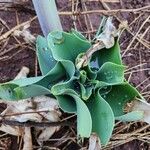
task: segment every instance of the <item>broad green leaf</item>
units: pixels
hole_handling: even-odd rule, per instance
[[[34,85],[36,84],[20,87],[18,85],[12,84],[7,84],[5,85],[1,85],[0,88],[0,99],[7,100],[19,100],[28,98],[42,95],[49,94],[50,94],[50,90],[47,89],[39,85]]]
[[[92,81],[95,85],[94,90],[98,89],[102,89],[106,88],[110,86],[111,86],[113,85],[102,81],[96,80],[94,81],[96,82]]]
[[[76,103],[77,113],[77,132],[80,137],[90,137],[90,136],[92,129],[92,120],[91,115],[88,108],[84,102],[78,97],[76,95],[70,94],[70,97],[71,95],[74,99]]]
[[[68,78],[72,78],[73,75],[74,77],[75,72],[75,68],[74,64],[70,61],[66,60],[62,61],[61,62],[61,63],[65,69],[66,70],[66,74],[70,77]]]
[[[141,120],[144,116],[144,111],[134,111],[130,112],[126,114],[115,118],[116,120],[125,121],[136,121]]]
[[[101,97],[102,96],[105,97],[105,95],[106,95],[112,90],[113,86],[108,85],[110,86],[106,85],[105,86],[105,82],[102,86],[102,83],[100,83],[100,87],[98,84],[99,88],[98,88],[100,92]],[[95,90],[97,90],[96,88]],[[96,86],[97,86],[97,85],[96,84]]]
[[[100,69],[97,73],[97,77],[96,79],[100,81],[105,82],[111,85],[121,83],[125,82],[124,81],[124,72],[125,68],[124,66],[115,64],[110,62],[107,62],[103,64]]]
[[[67,61],[63,60],[65,61],[58,62],[56,66],[41,80],[37,83],[35,84],[38,84],[47,88],[50,88],[54,85],[65,82],[71,79],[75,72],[75,69],[73,63],[71,61]]]
[[[87,41],[87,40],[81,33],[74,29],[71,29],[71,33],[72,33],[76,36],[78,36],[76,37],[81,39],[79,40]]]
[[[54,31],[55,32],[51,32],[48,36],[47,39],[50,50],[51,49],[53,56],[57,61],[64,60],[72,60],[70,61],[75,62],[75,60],[78,55],[79,54],[84,52],[89,49],[91,45],[89,41],[81,39],[81,38],[76,35],[72,33],[68,33],[64,32]],[[62,35],[63,36],[58,36],[58,35]]]
[[[54,95],[58,95],[65,94],[63,93],[67,90],[65,89],[69,89],[73,92],[72,93],[76,94],[76,93],[78,90],[78,88],[76,92],[76,90],[75,83],[77,79],[80,79],[76,76],[74,76],[75,74],[75,68],[72,62],[70,61],[65,61],[61,62],[63,66],[64,67],[67,74],[67,78],[68,77],[66,81],[58,82],[53,86],[52,85],[51,91],[53,94]]]
[[[44,78],[44,76],[37,76],[39,77],[34,77],[26,78],[18,79],[7,82],[6,84],[15,84],[19,86],[26,86],[37,83],[38,82]]]
[[[87,79],[87,76],[86,71],[82,70],[80,72],[80,81],[83,85],[86,81]]]
[[[32,88],[32,85],[39,85],[43,87],[45,92],[45,87],[48,91],[54,84],[64,81],[62,80],[67,80],[70,75],[73,75],[74,70],[72,65],[72,70],[73,72],[67,70],[68,67],[65,68],[63,64],[63,62],[58,62],[53,69],[44,76],[37,77],[25,78],[11,81],[0,85],[0,98],[2,99],[6,99],[6,96],[2,93],[4,93],[4,88],[6,91],[8,100],[14,99],[12,100],[18,100],[18,98],[22,99],[26,97],[27,98],[29,98],[31,94],[36,96],[36,94],[34,94],[34,91],[30,90],[29,91],[29,93],[24,96],[24,93],[26,93],[25,89],[30,89],[31,86]],[[16,87],[18,91],[19,90],[15,95],[14,93]],[[21,93],[19,95],[23,94],[23,96],[20,96],[18,97],[17,93]],[[40,92],[39,93],[35,91],[39,96]],[[8,93],[6,89],[9,89],[9,91]],[[42,89],[41,89],[43,94],[44,94]],[[15,86],[15,87],[13,86],[14,84]],[[13,92],[13,96],[12,94]],[[69,62],[68,63],[69,65]],[[23,90],[20,90],[21,89]]]
[[[77,109],[76,107],[76,103],[74,99],[75,98],[70,97],[72,96],[66,95],[59,95],[55,96],[57,99],[59,103],[60,108],[65,112],[70,113],[76,113]]]
[[[104,63],[109,62],[110,62],[120,65],[122,65],[122,63],[120,51],[120,47],[118,41],[116,40],[115,44],[112,48],[108,49],[103,49],[98,51],[93,54],[90,64],[91,68],[96,68],[96,69],[100,68],[100,65],[101,67]]]
[[[66,91],[67,94],[59,96],[56,96],[56,97],[58,100],[61,108],[66,112],[67,112],[71,113],[76,112],[77,116],[77,130],[78,136],[85,137],[90,137],[90,136],[92,129],[92,121],[90,113],[87,106],[86,105],[77,95],[73,94],[68,91],[67,93]]]
[[[136,97],[140,96],[139,92],[133,87],[128,83],[124,83],[124,84],[113,86],[112,85],[112,89],[107,93],[102,95],[104,99],[108,102],[112,109],[114,113],[115,117],[117,117],[121,116],[125,114],[124,111],[124,109],[127,103],[131,102]],[[100,92],[101,94],[101,89]]]
[[[0,99],[7,100],[14,100],[15,97],[19,98],[18,97],[18,96],[16,92],[13,90],[18,86],[15,84],[4,84],[0,86]]]
[[[51,83],[58,80],[66,75],[66,70],[65,72],[64,68],[60,62],[58,62],[53,69],[49,71],[46,75],[42,76],[34,77],[26,78],[14,80],[11,81],[6,83],[7,85],[7,83],[10,84],[17,84],[19,86],[25,86],[33,84],[37,84],[44,85],[46,87]]]
[[[55,84],[56,85],[52,86],[51,91],[52,94],[56,96],[56,95],[60,95],[67,94],[68,91],[71,91],[69,92],[76,94],[74,95],[79,95],[77,94],[78,90],[78,88],[77,90],[74,83],[77,82],[75,80],[77,79],[74,77],[69,80],[69,81],[61,83]]]
[[[87,66],[84,68],[83,68],[86,73],[88,79],[91,80],[95,80],[97,76],[97,72],[92,70],[89,65]]]
[[[40,69],[42,73],[42,75],[45,75],[55,66],[56,62],[53,57],[51,51],[48,47],[47,41],[44,37],[40,36],[38,36],[36,42],[36,55],[37,55],[40,68]]]
[[[84,100],[88,100],[91,95],[92,95],[92,91],[94,88],[92,84],[90,85],[89,85],[85,83],[84,85],[82,84],[80,84],[81,94],[82,99]]]
[[[17,93],[21,93],[19,97],[18,96],[18,100],[25,99],[38,96],[45,95],[50,95],[51,94],[49,89],[48,91],[48,89],[44,87],[39,85],[33,84],[34,85],[30,85],[22,87],[18,87],[13,90]]]
[[[113,128],[114,128],[115,120],[113,112],[111,108],[107,102],[100,96],[98,92],[96,94],[91,97],[87,103],[86,103],[90,111],[92,118],[92,131],[97,133],[100,138],[101,143],[104,145],[106,145],[108,142],[112,134]]]
[[[69,75],[68,74],[68,73],[65,69],[61,62],[58,62],[54,68],[43,77],[43,79],[42,79],[35,84],[37,84],[42,86],[46,88],[50,88],[49,89],[54,85],[57,83],[63,82],[63,81],[67,80]]]
[[[100,65],[104,64],[106,62],[110,62],[115,63],[119,65],[122,65],[122,62],[120,50],[120,46],[118,40],[116,40],[115,44],[112,48],[108,49],[104,49],[99,51],[100,53],[99,52],[100,58]]]

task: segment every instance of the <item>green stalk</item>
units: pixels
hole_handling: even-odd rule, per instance
[[[62,31],[62,28],[59,16],[58,15],[57,6],[56,8],[55,0],[32,0],[33,2],[33,3],[36,13],[37,14],[40,25],[43,32],[44,36],[47,36],[49,32],[54,31],[52,30],[57,30]]]

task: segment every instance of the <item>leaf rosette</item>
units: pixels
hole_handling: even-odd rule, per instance
[[[100,138],[101,144],[106,145],[110,138],[115,124],[115,120],[128,121],[133,121],[141,119],[143,116],[143,111],[134,111],[127,113],[124,110],[127,104],[136,99],[136,97],[141,98],[140,93],[132,86],[126,81],[124,75],[125,67],[122,62],[120,53],[120,49],[119,44],[117,39],[115,39],[115,43],[113,47],[109,48],[104,48],[100,50],[95,52],[89,60],[87,65],[79,69],[77,68],[76,63],[77,59],[87,52],[93,44],[89,41],[82,35],[78,32],[73,30],[69,33],[58,31],[53,31],[45,38],[39,35],[36,42],[37,55],[41,72],[42,72],[42,76],[20,79],[11,81],[0,85],[0,98],[4,100],[19,100],[42,95],[47,95],[51,97],[55,97],[58,101],[61,109],[68,113],[77,113],[77,130],[78,136],[83,137],[90,137],[91,132],[96,132]]]

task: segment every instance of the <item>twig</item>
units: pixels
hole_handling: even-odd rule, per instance
[[[10,30],[9,26],[7,25],[5,21],[0,18],[0,22],[8,29],[6,30]],[[17,44],[21,44],[19,40],[13,35],[14,39],[19,43]]]
[[[139,40],[143,40],[141,39],[144,38],[144,37],[148,32],[150,29],[150,25],[139,38]],[[135,50],[139,44],[138,42],[137,42],[134,47]],[[139,36],[139,35],[138,34],[138,36]],[[146,41],[145,40],[145,42],[146,42]]]
[[[23,11],[28,13],[36,15],[35,14],[35,10],[31,7],[23,3],[9,3],[3,2],[1,3],[0,1],[0,10],[6,10],[4,11],[8,10],[12,10],[13,9],[14,10]]]
[[[76,67],[79,69],[82,67],[87,66],[88,62],[94,52],[95,53],[97,51],[102,49],[106,47],[105,46],[103,42],[101,41],[98,42],[91,47],[82,57],[83,58],[79,58],[76,63]]]
[[[126,52],[127,52],[135,40],[142,29],[143,27],[148,21],[150,17],[150,15],[142,24],[139,29],[134,36],[126,49],[122,55],[123,56],[124,56]]]
[[[2,40],[7,38],[9,36],[16,30],[30,23],[37,18],[36,17],[36,16],[31,19],[31,20],[24,22],[23,23],[16,26],[7,32],[0,36],[0,41],[2,41]]]
[[[85,25],[86,23],[87,29],[88,31],[92,30],[93,31],[94,30],[93,27],[92,23],[90,19],[90,15],[89,14],[85,14],[87,15],[84,15],[85,21]],[[83,4],[83,8],[86,12],[87,10],[88,12],[87,7],[85,3],[81,3],[82,6]],[[88,34],[88,39],[91,40],[91,34]]]
[[[104,2],[115,3],[119,3],[121,1],[119,0],[103,0]],[[86,3],[86,1],[89,2],[96,2],[100,0],[85,0]]]
[[[76,12],[68,12],[70,11],[66,12],[59,12],[59,15],[82,15],[95,13],[96,15],[96,13],[101,14],[109,15],[109,16],[113,14],[119,13],[120,11],[120,13],[127,12],[131,12],[135,13],[133,12],[145,11],[145,10],[150,8],[150,5],[142,7],[135,9],[121,9],[107,10],[93,10],[78,12],[80,11]]]
[[[137,36],[136,38],[135,36],[136,40],[137,40],[144,46],[149,49],[150,49],[149,45],[146,44],[148,43],[146,43]],[[135,35],[131,30],[130,28],[125,28],[134,38]],[[115,16],[117,20],[121,23],[123,22],[116,16]]]
[[[142,66],[147,65],[147,63],[143,63],[143,64],[136,65],[131,67],[127,69],[126,68],[126,72],[130,71],[137,68]]]
[[[66,121],[51,122],[36,122],[32,121],[24,122],[12,121],[14,120],[1,119],[0,122],[0,124],[3,124],[12,126],[27,127],[49,127],[54,126],[52,127],[57,126],[73,126],[74,124],[70,122]]]
[[[144,15],[144,13],[140,13],[139,16],[134,19],[128,26],[130,28],[138,19]],[[120,46],[124,45],[124,43],[126,43],[128,39],[128,38],[125,40],[121,43],[120,42]],[[119,19],[118,21],[120,22]]]
[[[147,78],[141,82],[136,86],[136,88],[140,87],[142,84],[148,81],[149,81],[150,77]],[[143,96],[143,93],[142,94]]]
[[[74,12],[70,11],[69,13],[69,11],[59,12],[59,15],[82,15],[95,13],[109,15],[109,16],[120,12],[122,13],[123,12],[133,12],[146,11],[148,11],[146,10],[150,8],[150,5],[149,5],[147,6],[146,6],[134,9],[122,9],[106,10],[93,10],[80,12],[78,11]],[[6,9],[10,10],[12,8],[21,9],[19,10],[24,11],[28,12],[27,11],[31,13],[34,13],[35,15],[35,11],[31,8],[25,7],[27,6],[17,4],[13,5],[7,5],[3,3],[0,6],[0,10],[8,10]]]
[[[41,113],[47,113],[51,111],[48,110],[45,110],[41,111],[36,111],[24,112],[14,113],[2,115],[0,115],[0,117],[4,118],[5,117],[16,116],[21,115],[25,114],[23,115],[28,114]]]

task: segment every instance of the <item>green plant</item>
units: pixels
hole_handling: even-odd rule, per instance
[[[73,30],[69,33],[58,31],[54,31],[48,34],[47,39],[41,36],[38,36],[36,43],[37,54],[42,76],[26,78],[17,80],[13,80],[9,82],[0,85],[0,98],[4,100],[19,100],[42,95],[47,95],[51,97],[55,97],[59,102],[60,107],[66,112],[71,113],[77,113],[77,132],[79,137],[89,137],[92,132],[96,132],[100,138],[102,144],[106,145],[110,138],[115,124],[115,120],[130,121],[142,119],[145,111],[134,111],[127,113],[124,110],[126,105],[137,98],[143,99],[140,93],[125,80],[124,75],[125,66],[122,63],[118,39],[115,39],[113,47],[109,48],[104,48],[93,53],[89,59],[89,56],[85,64],[80,63],[85,54],[100,37],[105,33],[101,31],[97,36],[95,41],[89,41],[82,35],[78,32]]]

